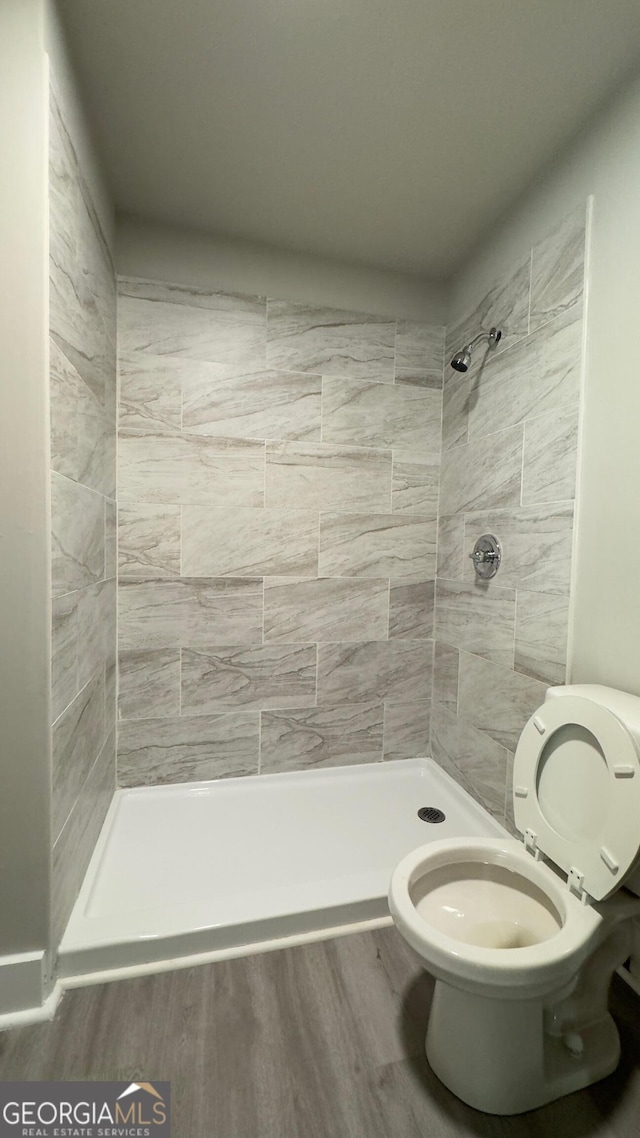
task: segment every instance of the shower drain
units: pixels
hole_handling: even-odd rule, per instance
[[[445,821],[445,815],[443,811],[438,808],[430,806],[423,807],[418,810],[418,817],[423,821],[431,823],[439,823]]]

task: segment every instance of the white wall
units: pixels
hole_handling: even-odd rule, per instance
[[[5,174],[0,180],[0,342],[2,346],[2,382],[0,386],[0,421],[3,425],[0,467],[0,624],[2,644],[0,659],[0,967],[3,955],[46,949],[48,936],[50,753],[49,708],[50,603],[49,598],[49,425],[48,402],[48,247],[47,162],[48,83],[44,39],[44,14],[41,0],[4,0],[0,7],[0,146]]]
[[[589,195],[594,195],[588,288],[587,353],[572,630],[571,678],[575,682],[599,682],[640,694],[640,361],[636,349],[640,292],[640,83],[636,81],[607,106],[598,118],[554,164],[506,219],[493,231],[490,240],[456,276],[451,286],[449,315],[454,316],[516,257],[549,230],[552,224]]]
[[[348,309],[437,324],[444,323],[445,294],[442,286],[416,276],[352,265],[185,229],[119,215],[116,230],[116,270],[120,274],[232,292],[272,297],[316,305]]]

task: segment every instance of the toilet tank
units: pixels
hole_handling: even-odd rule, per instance
[[[545,701],[557,699],[567,695],[581,697],[600,704],[613,713],[624,725],[633,738],[637,746],[640,760],[640,697],[602,685],[581,684],[552,687],[547,690]],[[639,854],[632,871],[623,883],[624,887],[640,897],[640,819],[638,819],[638,836]]]

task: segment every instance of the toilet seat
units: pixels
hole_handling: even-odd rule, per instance
[[[467,991],[482,994],[499,991],[503,1000],[531,999],[557,989],[588,953],[602,923],[602,917],[596,908],[582,904],[568,892],[561,879],[545,864],[532,858],[516,838],[455,838],[439,840],[417,848],[402,859],[392,875],[389,893],[389,907],[397,928],[428,965],[430,971],[438,978],[450,979],[455,974],[457,984]],[[474,944],[447,934],[420,914],[414,900],[414,889],[444,867],[458,866],[463,878],[468,868],[496,865],[513,874],[514,886],[518,877],[527,879],[547,897],[558,917],[559,927],[555,934],[532,945],[508,949]]]
[[[620,887],[637,860],[640,847],[640,761],[635,741],[620,720],[609,709],[584,697],[567,695],[557,701],[545,703],[529,720],[521,735],[515,755],[513,777],[514,813],[516,826],[524,836],[525,846],[537,856],[542,852],[567,874],[570,889],[583,899],[603,900]]]

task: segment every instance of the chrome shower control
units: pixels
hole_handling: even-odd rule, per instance
[[[495,576],[500,566],[502,556],[500,544],[497,538],[490,534],[485,534],[477,539],[473,551],[469,556],[473,563],[476,575],[483,580],[487,580]]]

